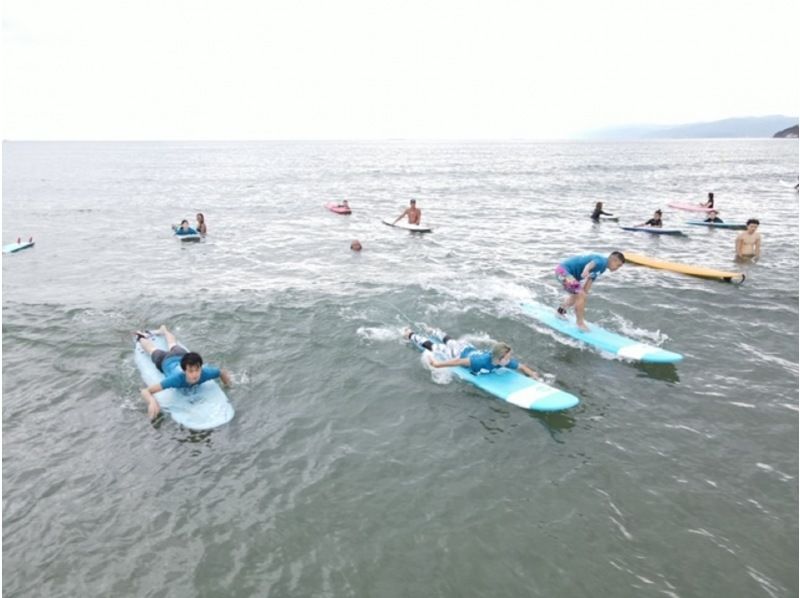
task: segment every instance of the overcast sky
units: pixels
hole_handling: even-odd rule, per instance
[[[467,0],[193,0],[4,0],[3,5],[3,139],[156,139],[567,138],[582,130],[627,123],[681,123],[750,115],[798,114],[800,105],[798,74],[800,3],[796,0],[536,0],[471,2]]]

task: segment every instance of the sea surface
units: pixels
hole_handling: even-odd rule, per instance
[[[33,235],[36,247],[2,258],[2,398],[3,596],[139,596],[522,597],[792,597],[798,595],[798,194],[798,140],[598,142],[213,142],[3,143],[2,243]],[[588,321],[686,356],[679,366],[642,366],[610,358],[557,335],[526,317],[519,304],[532,299],[556,305],[560,294],[552,270],[561,259],[583,252],[618,250],[746,273],[744,285],[727,284],[629,265],[598,278],[588,302]],[[166,417],[148,422],[130,332],[164,323],[187,345],[233,373],[234,386],[226,392],[237,413],[231,423],[207,433],[191,432]],[[581,405],[565,413],[537,414],[503,403],[449,376],[434,376],[399,336],[403,326],[443,330],[485,346],[500,339],[556,386],[580,397]],[[724,221],[762,220],[762,260],[742,265],[733,262],[735,232],[682,225],[692,215],[667,209],[667,202],[701,202],[713,190]],[[596,200],[628,224],[643,222],[660,206],[667,226],[682,226],[688,236],[668,239],[621,231],[615,223],[593,224],[588,217]],[[413,234],[381,224],[381,218],[398,216],[414,197],[433,234]],[[174,240],[169,225],[203,211],[210,231],[203,243],[188,245]],[[333,215],[322,204],[347,198],[353,215]],[[365,246],[359,255],[348,249],[355,237]]]

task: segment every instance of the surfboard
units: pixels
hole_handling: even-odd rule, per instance
[[[712,228],[717,228],[737,230],[746,230],[747,225],[742,223],[718,223],[699,221],[686,221],[686,224],[691,225],[702,226],[706,226]]]
[[[198,242],[202,240],[202,236],[198,233],[191,234],[179,235],[176,233],[175,235],[180,241],[185,243],[190,242]]]
[[[661,269],[703,278],[720,280],[727,282],[743,282],[746,274],[738,272],[727,272],[699,266],[695,266],[661,260],[638,254],[625,252],[626,262],[657,269]]]
[[[640,342],[630,338],[608,331],[590,322],[586,322],[590,329],[587,333],[577,327],[574,315],[570,313],[564,317],[557,316],[555,306],[548,306],[535,302],[521,304],[524,312],[543,324],[569,337],[584,343],[589,346],[614,356],[637,362],[655,364],[674,364],[683,361],[683,355]]]
[[[678,203],[669,203],[668,206],[672,208],[686,211],[707,212],[713,211],[720,212],[720,208],[713,208],[703,207],[698,205]]]
[[[341,205],[331,202],[327,202],[329,203],[324,204],[324,207],[333,212],[342,215],[349,215],[352,213],[350,207],[339,206]]]
[[[425,226],[408,224],[407,222],[400,221],[396,223],[393,223],[392,219],[387,218],[382,220],[383,223],[389,226],[406,230],[413,232],[417,232],[421,233],[432,232],[433,229]]]
[[[15,243],[4,245],[2,249],[3,253],[14,253],[34,246],[35,242],[32,241],[26,242]]]
[[[599,218],[599,221],[616,222],[620,221],[618,216],[605,216],[601,215]]]
[[[218,427],[228,422],[233,418],[234,410],[223,391],[215,380],[209,380],[200,385],[187,389],[167,389],[155,394],[162,411],[168,412],[173,419],[181,425],[193,430],[206,430]],[[149,355],[145,352],[140,343],[135,342],[134,360],[144,382],[148,386],[158,383],[164,378],[164,374],[158,370]],[[167,350],[167,344],[164,336],[152,334],[149,338],[162,350]]]
[[[468,367],[457,366],[447,369],[453,372],[456,377],[469,383],[499,399],[527,410],[544,412],[561,411],[571,408],[579,404],[579,399],[575,396],[528,377],[514,370],[506,368],[500,368],[489,373],[474,375]],[[420,345],[412,342],[413,347],[422,352],[432,354],[437,361],[451,359],[444,351],[441,339],[434,336],[430,336],[434,351],[430,351]],[[437,345],[442,348],[437,352]]]
[[[620,228],[623,230],[635,232],[643,232],[651,234],[662,235],[673,235],[677,236],[685,234],[679,229],[664,228],[652,227],[639,227],[621,226]]]

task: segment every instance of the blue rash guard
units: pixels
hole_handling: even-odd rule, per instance
[[[180,368],[181,357],[177,356],[165,359],[162,365],[162,371],[166,374],[160,383],[162,389],[174,388],[178,389],[183,388],[188,388],[199,385],[208,380],[219,378],[221,373],[219,368],[211,366],[202,366],[201,375],[199,381],[194,385],[188,383],[185,374]]]
[[[475,347],[469,346],[462,351],[460,358],[468,358],[470,362],[470,372],[476,375],[482,372],[486,372],[491,373],[493,370],[505,367],[516,370],[519,366],[518,361],[512,358],[506,366],[502,366],[497,364],[493,364],[491,352],[484,352],[478,351]]]
[[[175,230],[175,234],[180,236],[187,235],[194,235],[198,234],[196,230],[190,227],[187,229],[183,229],[179,227]]]
[[[583,271],[587,264],[593,261],[595,265],[590,273],[589,277],[594,280],[607,269],[608,263],[608,259],[598,254],[588,254],[573,257],[561,262],[560,266],[563,268],[578,281],[582,280]]]

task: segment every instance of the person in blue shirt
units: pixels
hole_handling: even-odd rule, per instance
[[[220,378],[226,386],[231,386],[231,377],[229,371],[211,366],[204,366],[202,358],[199,354],[189,351],[178,345],[175,336],[163,325],[155,332],[166,337],[168,351],[157,348],[153,341],[144,332],[136,331],[137,340],[150,357],[158,369],[164,374],[164,378],[159,382],[141,390],[141,394],[148,406],[148,415],[152,421],[159,413],[161,408],[153,395],[168,388],[181,389],[189,389],[212,379]]]
[[[182,236],[185,235],[194,235],[198,234],[196,230],[190,227],[188,221],[188,220],[183,219],[179,227],[172,226],[176,235]]]
[[[503,342],[496,343],[490,351],[481,351],[468,342],[455,340],[444,334],[441,344],[435,344],[429,339],[415,333],[410,329],[404,329],[403,334],[404,338],[427,350],[448,356],[450,359],[443,361],[438,361],[431,355],[428,359],[428,363],[435,368],[463,366],[469,368],[474,375],[490,373],[499,368],[505,367],[514,370],[518,370],[527,376],[541,381],[539,374],[524,364],[520,363],[512,357],[512,350],[510,346]]]
[[[594,280],[608,269],[613,272],[619,269],[625,262],[624,254],[618,251],[613,251],[607,258],[597,254],[590,254],[575,256],[560,263],[555,270],[555,274],[565,291],[569,294],[557,309],[558,315],[564,317],[569,308],[574,306],[577,326],[588,333],[589,329],[584,320],[585,307],[588,294]]]

